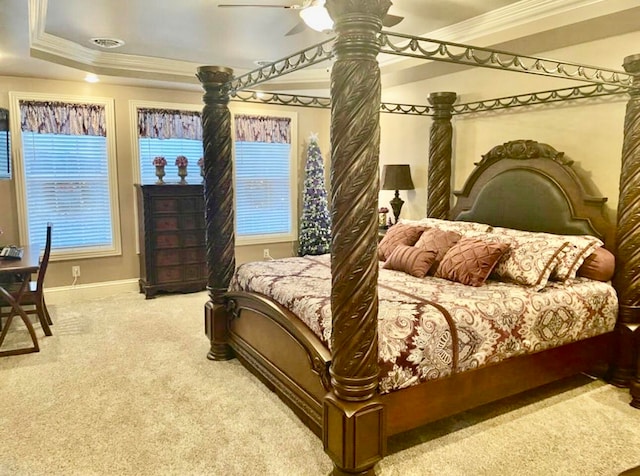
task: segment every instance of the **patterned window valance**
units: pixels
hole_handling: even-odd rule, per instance
[[[20,101],[21,121],[21,130],[29,132],[74,135],[106,136],[105,115],[105,107],[97,104],[83,104],[43,101]]]
[[[236,140],[246,142],[286,143],[291,143],[290,128],[291,122],[291,118],[279,117],[240,115],[235,115],[235,126]]]
[[[200,112],[161,109],[138,109],[138,127],[139,137],[148,138],[173,139],[183,139],[202,140],[202,125]]]

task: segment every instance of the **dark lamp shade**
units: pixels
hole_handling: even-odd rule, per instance
[[[397,164],[388,164],[383,166],[382,175],[382,181],[381,190],[414,190],[414,185],[411,177],[410,166],[406,164],[399,165]]]

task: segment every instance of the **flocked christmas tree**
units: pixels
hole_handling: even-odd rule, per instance
[[[331,239],[331,227],[324,176],[324,165],[316,134],[312,134],[309,139],[306,164],[302,214],[299,238],[299,255],[317,255],[329,252]]]

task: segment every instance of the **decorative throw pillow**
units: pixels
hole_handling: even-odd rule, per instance
[[[436,251],[423,249],[412,246],[402,245],[397,245],[385,262],[382,268],[401,271],[420,278],[424,277],[431,266],[436,255]]]
[[[499,279],[530,287],[538,291],[545,287],[552,272],[558,264],[561,258],[561,254],[568,244],[567,242],[562,242],[553,237],[547,237],[540,235],[533,234],[528,236],[501,237],[502,240],[508,240],[511,244],[509,251],[504,254],[493,271],[493,275]]]
[[[417,221],[401,219],[399,223],[412,225],[415,226],[422,226],[428,228],[437,228],[446,231],[451,231],[456,232],[464,236],[468,232],[489,232],[492,228],[490,225],[473,222],[459,221],[430,218],[424,218]]]
[[[424,231],[416,243],[414,247],[436,252],[432,267],[428,270],[428,274],[433,275],[442,259],[448,250],[460,240],[461,236],[460,234],[452,231],[447,231],[436,228],[430,228]]]
[[[437,277],[459,282],[466,285],[477,286],[481,286],[488,277],[502,255],[508,250],[510,245],[508,243],[493,241],[486,241],[479,239],[462,237],[455,245],[448,250],[437,269],[435,275]]]
[[[584,260],[583,264],[578,269],[577,276],[585,277],[591,279],[606,282],[611,280],[614,274],[615,268],[615,256],[609,251],[603,247],[599,247]]]
[[[517,238],[545,238],[549,240],[550,246],[557,246],[562,243],[569,242],[558,257],[558,261],[555,267],[551,272],[550,279],[561,281],[575,278],[577,270],[588,256],[599,247],[603,245],[602,241],[596,237],[588,235],[562,235],[539,232],[531,232],[498,227],[494,227],[492,232],[502,237]]]
[[[564,281],[568,279],[573,279],[577,276],[577,271],[584,262],[587,257],[604,244],[601,240],[595,237],[587,235],[567,235],[563,237],[569,244],[566,249],[561,261],[556,268],[551,277],[553,280]]]
[[[422,233],[427,228],[420,226],[411,226],[398,223],[390,227],[378,245],[378,256],[379,260],[386,260],[394,249],[399,245],[404,245],[413,246],[417,241]]]

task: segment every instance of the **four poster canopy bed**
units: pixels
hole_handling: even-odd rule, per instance
[[[379,31],[389,0],[327,1],[327,8],[335,21],[336,38],[234,79],[231,69],[204,65],[197,72],[205,90],[203,113],[209,302],[205,305],[205,328],[212,345],[208,357],[214,360],[238,359],[282,398],[323,441],[325,449],[334,462],[334,474],[370,473],[384,455],[387,438],[437,419],[575,374],[608,367],[607,379],[619,386],[631,386],[632,405],[640,407],[638,364],[640,277],[640,227],[637,220],[637,178],[640,174],[640,101],[637,87],[640,55],[625,58],[625,72],[525,56]],[[331,193],[332,239],[331,254],[235,265],[231,137],[229,99],[315,107],[331,107]],[[603,209],[606,198],[596,196],[564,156],[550,145],[521,139],[497,145],[482,156],[451,207],[452,115],[611,94],[629,94],[625,123],[617,225],[610,224]],[[579,80],[587,85],[454,106],[456,93],[433,93],[428,106],[380,103],[380,70],[375,56],[380,52]],[[379,244],[377,234],[379,112],[430,116],[427,216],[421,220],[405,220],[391,227]],[[275,94],[259,96],[248,90],[254,85],[316,63],[333,56],[330,99]]]

